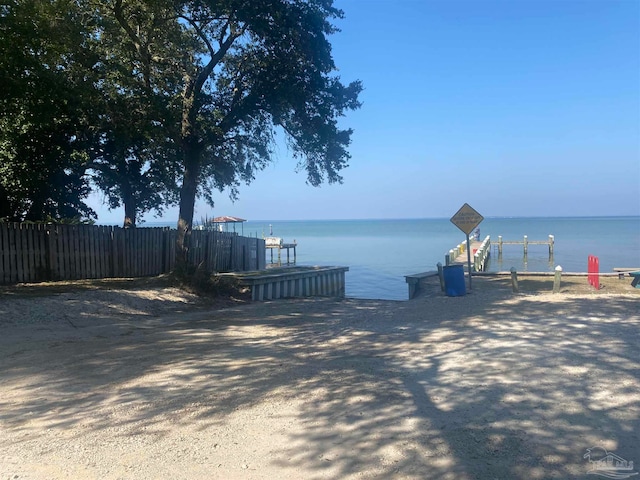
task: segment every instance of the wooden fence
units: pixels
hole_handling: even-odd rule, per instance
[[[156,275],[170,272],[175,264],[175,244],[178,231],[167,228],[142,228],[128,229],[106,226],[0,223],[0,284],[57,280],[68,280],[115,277],[135,277]],[[212,272],[220,272],[259,270],[265,268],[265,251],[264,240],[239,236],[233,233],[206,231],[192,231],[189,261],[195,265],[202,265]]]

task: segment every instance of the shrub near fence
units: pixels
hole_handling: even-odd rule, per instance
[[[151,276],[170,272],[175,264],[175,244],[178,231],[167,228],[142,228],[126,229],[109,226],[0,223],[0,283],[6,284],[55,280],[70,280],[95,278]],[[189,260],[192,265],[201,265],[213,272],[260,270],[265,267],[265,255],[264,240],[239,236],[232,233],[205,231],[192,231]]]

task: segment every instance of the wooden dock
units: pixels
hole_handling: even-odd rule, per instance
[[[549,235],[548,240],[529,240],[527,235],[524,236],[522,241],[504,241],[502,236],[498,236],[498,254],[502,256],[503,249],[503,245],[523,245],[523,252],[525,256],[528,254],[528,245],[548,245],[549,252],[549,256],[553,256],[555,239],[554,235]]]
[[[462,265],[467,266],[468,262],[468,248],[471,252],[472,267],[473,271],[484,271],[486,268],[490,257],[491,243],[490,236],[488,236],[482,241],[476,240],[472,240],[469,247],[467,247],[466,240],[449,251],[445,258],[445,265]]]
[[[280,237],[265,237],[265,248],[270,251],[270,264],[275,265],[282,266],[282,250],[286,250],[286,264],[288,265],[291,263],[296,264],[296,251],[297,243],[294,239],[294,243],[284,243]],[[290,249],[294,250],[293,251],[293,262],[290,261]],[[274,260],[274,250],[277,250],[277,264]]]

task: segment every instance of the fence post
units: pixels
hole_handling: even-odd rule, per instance
[[[441,263],[439,261],[437,264],[438,274],[441,290],[441,291],[445,291],[445,286],[443,272],[443,267]]]

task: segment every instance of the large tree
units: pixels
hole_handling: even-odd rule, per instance
[[[328,36],[337,30],[331,21],[342,17],[342,12],[332,6],[332,0],[210,0],[176,1],[102,0],[101,15],[104,19],[114,18],[133,55],[131,72],[156,99],[164,97],[167,132],[174,135],[181,181],[179,188],[178,259],[186,261],[196,199],[199,194],[212,201],[212,190],[230,188],[233,193],[241,181],[250,182],[256,173],[270,161],[274,136],[277,128],[282,128],[288,138],[291,150],[307,173],[307,181],[312,185],[341,181],[340,170],[347,165],[351,130],[339,128],[338,121],[346,110],[358,108],[359,81],[344,85],[336,74]],[[119,33],[110,28],[109,32],[115,36]]]
[[[34,0],[11,0],[0,6],[0,140],[0,218],[17,221],[26,220],[53,220],[74,217],[91,217],[94,213],[83,202],[89,192],[85,169],[94,131],[91,105],[94,101],[91,68],[96,61],[85,43],[88,35],[82,18],[72,2],[65,0],[45,2]]]

